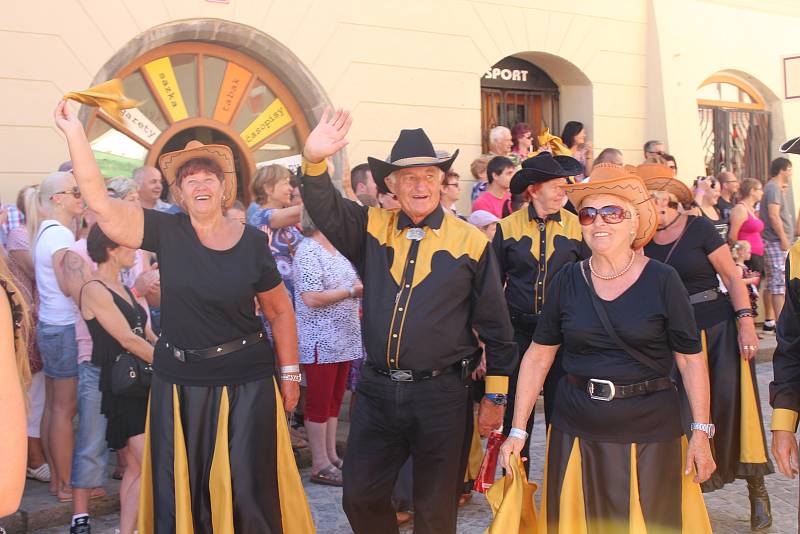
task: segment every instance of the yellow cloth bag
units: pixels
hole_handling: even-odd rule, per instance
[[[527,477],[522,460],[512,455],[510,461],[513,478],[506,476],[496,481],[486,493],[486,497],[491,507],[494,519],[483,534],[538,534],[537,515],[534,502],[534,495],[537,489],[537,484],[527,481]]]
[[[140,103],[123,95],[123,88],[121,80],[115,78],[90,88],[84,91],[75,91],[67,93],[63,98],[73,100],[83,104],[95,107],[99,107],[114,119],[118,119],[122,110],[137,107]]]
[[[537,137],[540,147],[548,146],[552,155],[560,155],[573,157],[573,153],[563,142],[561,138],[550,133],[549,128],[546,128],[541,135]]]

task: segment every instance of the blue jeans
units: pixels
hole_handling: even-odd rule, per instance
[[[37,343],[43,362],[45,376],[54,379],[69,379],[78,377],[77,358],[77,345],[75,333],[75,325],[73,324],[63,326],[46,324],[40,321],[36,327]]]
[[[88,362],[83,362],[78,365],[78,427],[76,435],[72,463],[71,485],[76,488],[89,489],[104,485],[108,459],[108,449],[106,445],[106,431],[107,421],[105,416],[100,413],[101,405],[101,394],[99,387],[100,368]]]

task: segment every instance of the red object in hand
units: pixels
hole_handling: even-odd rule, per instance
[[[497,467],[497,462],[500,449],[506,438],[499,430],[493,430],[489,435],[485,454],[479,470],[479,472],[474,484],[474,490],[480,493],[484,493],[494,484]]]

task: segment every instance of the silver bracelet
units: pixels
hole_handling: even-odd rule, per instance
[[[280,376],[280,380],[283,381],[295,382],[300,383],[302,379],[302,377],[300,373],[292,374],[283,374],[283,372]]]
[[[517,438],[523,441],[527,440],[529,434],[524,430],[518,428],[512,427],[509,432],[508,437],[511,438]]]
[[[286,373],[300,373],[300,368],[299,364],[293,364],[295,365],[291,365],[281,366],[280,369],[281,374]]]
[[[355,297],[355,290],[353,286],[351,286],[348,289],[350,299]]]

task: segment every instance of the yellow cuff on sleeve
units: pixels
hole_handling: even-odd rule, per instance
[[[773,412],[771,427],[773,431],[777,430],[788,431],[794,433],[797,431],[798,423],[798,412],[794,410],[783,408],[776,408]]]
[[[485,394],[508,394],[508,386],[509,378],[506,376],[485,376]]]
[[[302,163],[302,171],[304,175],[309,176],[319,176],[325,173],[327,169],[327,165],[325,160],[318,163],[313,163],[308,161],[303,158]]]

